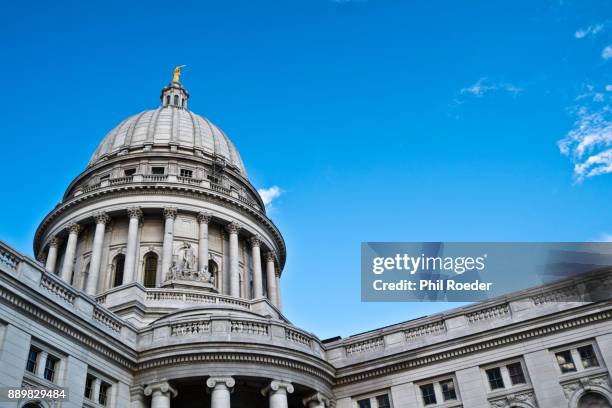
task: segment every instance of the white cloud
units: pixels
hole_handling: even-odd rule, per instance
[[[558,141],[558,146],[562,154],[569,156],[574,164],[574,176],[577,182],[581,182],[585,179],[604,174],[612,173],[612,109],[611,105],[612,97],[597,93],[589,104],[576,107],[573,111],[576,117],[573,127],[564,138]]]
[[[598,242],[612,242],[612,234],[607,233],[603,233],[595,240]]]
[[[481,97],[488,93],[501,91],[516,95],[523,91],[523,89],[514,85],[509,83],[497,82],[493,82],[489,80],[485,77],[481,77],[477,82],[470,86],[460,90],[460,94],[468,94],[477,97]]]
[[[612,84],[609,84],[605,86],[605,90],[609,92],[612,92]]]
[[[612,58],[612,45],[607,45],[602,51],[602,58],[605,60]]]
[[[283,192],[280,187],[276,186],[271,186],[273,187],[262,189],[258,189],[258,192],[265,205],[267,206],[271,205],[274,200],[280,196]]]
[[[604,27],[604,24],[596,24],[587,27],[583,29],[577,30],[575,33],[575,38],[580,39],[584,38],[590,35],[595,35],[603,31]]]

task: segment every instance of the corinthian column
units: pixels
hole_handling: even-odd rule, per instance
[[[229,258],[230,286],[230,295],[234,297],[239,297],[240,295],[239,267],[238,248],[238,233],[240,229],[240,225],[235,222],[231,222],[226,228],[229,234]]]
[[[57,259],[57,253],[58,249],[59,241],[57,237],[53,237],[49,243],[49,248],[46,261],[45,268],[52,273],[54,273]]]
[[[177,395],[177,391],[166,381],[161,381],[147,385],[144,391],[145,395],[151,396],[151,408],[170,408],[171,399]]]
[[[198,250],[199,254],[198,259],[198,270],[200,273],[208,270],[208,255],[209,249],[208,226],[211,219],[211,214],[202,212],[198,214],[199,228],[199,241]]]
[[[262,395],[269,397],[269,408],[288,408],[287,394],[293,393],[294,389],[291,383],[274,380],[265,388],[261,391]]]
[[[129,222],[127,242],[124,269],[123,284],[129,284],[135,280],[135,274],[136,256],[138,244],[138,228],[140,219],[142,216],[142,210],[138,207],[131,207],[127,209],[129,217]]]
[[[77,241],[80,230],[80,224],[73,223],[66,226],[69,231],[69,235],[67,243],[63,262],[61,272],[61,278],[66,282],[70,283],[71,278],[74,264],[74,257],[75,257]]]
[[[158,276],[158,284],[161,282],[169,271],[172,263],[173,242],[174,232],[174,223],[177,213],[177,209],[173,207],[164,207],[163,212],[165,219],[165,225],[163,242],[162,253],[162,268],[160,276]]]
[[[270,301],[274,306],[278,307],[278,303],[277,282],[274,263],[275,261],[275,252],[266,252],[266,267],[267,287],[268,297]]]
[[[93,215],[96,222],[96,226],[93,241],[90,263],[89,274],[85,289],[87,294],[92,295],[96,294],[100,268],[101,266],[101,256],[106,224],[110,221],[110,217],[105,212],[101,212]]]
[[[250,243],[252,248],[253,274],[253,284],[254,298],[257,299],[263,297],[263,285],[262,278],[261,257],[261,253],[260,248],[261,244],[261,240],[259,236],[255,236],[250,239]]]
[[[235,380],[231,377],[209,377],[206,383],[207,387],[212,389],[211,394],[211,408],[230,408],[230,395],[231,389],[235,384]]]

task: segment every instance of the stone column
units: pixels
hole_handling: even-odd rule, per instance
[[[174,223],[177,213],[177,209],[173,207],[164,207],[163,212],[165,219],[165,225],[162,252],[162,267],[160,276],[158,276],[159,284],[161,283],[170,269],[172,262],[174,227]]]
[[[280,273],[280,269],[276,267],[275,272],[276,290],[277,308],[282,311],[282,301],[281,290]]]
[[[49,248],[46,261],[45,268],[49,271],[53,273],[55,272],[55,268],[57,259],[57,253],[58,249],[59,241],[57,237],[53,237],[49,243]]]
[[[61,278],[66,282],[70,283],[71,278],[74,265],[74,259],[76,251],[77,241],[80,230],[80,224],[73,223],[66,226],[69,231],[69,235],[67,243],[62,267],[61,272]]]
[[[303,403],[306,408],[324,408],[329,407],[329,400],[319,393],[315,393],[315,394],[309,396],[303,399]]]
[[[274,263],[275,261],[275,252],[266,252],[266,269],[267,285],[268,297],[270,301],[274,306],[278,306],[278,303],[276,283],[277,283]]]
[[[131,283],[135,280],[135,274],[136,258],[138,242],[138,231],[140,219],[142,216],[142,210],[138,207],[131,207],[127,209],[129,217],[129,222],[125,261],[124,268],[123,285]]]
[[[198,259],[198,271],[201,273],[208,270],[209,245],[208,230],[208,226],[211,219],[211,214],[203,212],[198,214],[199,228],[199,241],[198,250],[199,254]]]
[[[239,297],[240,295],[239,266],[238,243],[238,233],[240,229],[240,225],[235,222],[231,222],[226,228],[229,234],[229,263],[230,285],[230,296]]]
[[[145,395],[151,396],[151,408],[170,408],[171,399],[177,395],[177,391],[166,381],[155,382],[157,383],[148,384],[144,391]]]
[[[110,217],[105,212],[101,212],[93,215],[96,222],[96,226],[93,241],[90,263],[89,274],[87,278],[86,287],[85,289],[87,294],[91,295],[95,295],[97,291],[97,285],[101,266],[102,248],[104,239],[106,224],[110,221]]]
[[[261,253],[260,248],[261,244],[261,240],[259,236],[255,236],[250,239],[250,243],[252,247],[253,276],[253,288],[254,298],[257,299],[263,297],[263,285],[262,278],[261,257]]]
[[[269,397],[269,408],[288,408],[287,394],[293,393],[294,389],[291,383],[275,380],[273,380],[270,385],[265,388],[261,391],[262,395]]]
[[[211,388],[211,408],[230,408],[230,395],[232,387],[235,385],[235,380],[231,377],[211,377],[207,380],[206,384],[208,388]]]

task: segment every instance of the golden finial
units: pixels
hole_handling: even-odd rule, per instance
[[[186,67],[186,65],[182,65],[180,66],[176,66],[174,69],[173,83],[174,82],[179,82],[182,68]]]

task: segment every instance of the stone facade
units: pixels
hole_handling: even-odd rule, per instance
[[[284,240],[249,181],[236,149],[221,131],[205,119],[186,110],[189,94],[175,81],[161,92],[162,107],[129,118],[105,137],[86,170],[70,184],[62,201],[43,220],[34,238],[35,261],[0,243],[0,387],[68,389],[68,398],[58,403],[27,401],[0,402],[0,407],[214,407],[401,408],[405,407],[532,408],[611,406],[612,306],[609,301],[577,302],[572,295],[579,284],[612,291],[612,272],[603,270],[576,280],[560,282],[350,337],[321,341],[316,336],[292,325],[282,312],[280,281],[286,256]]]

